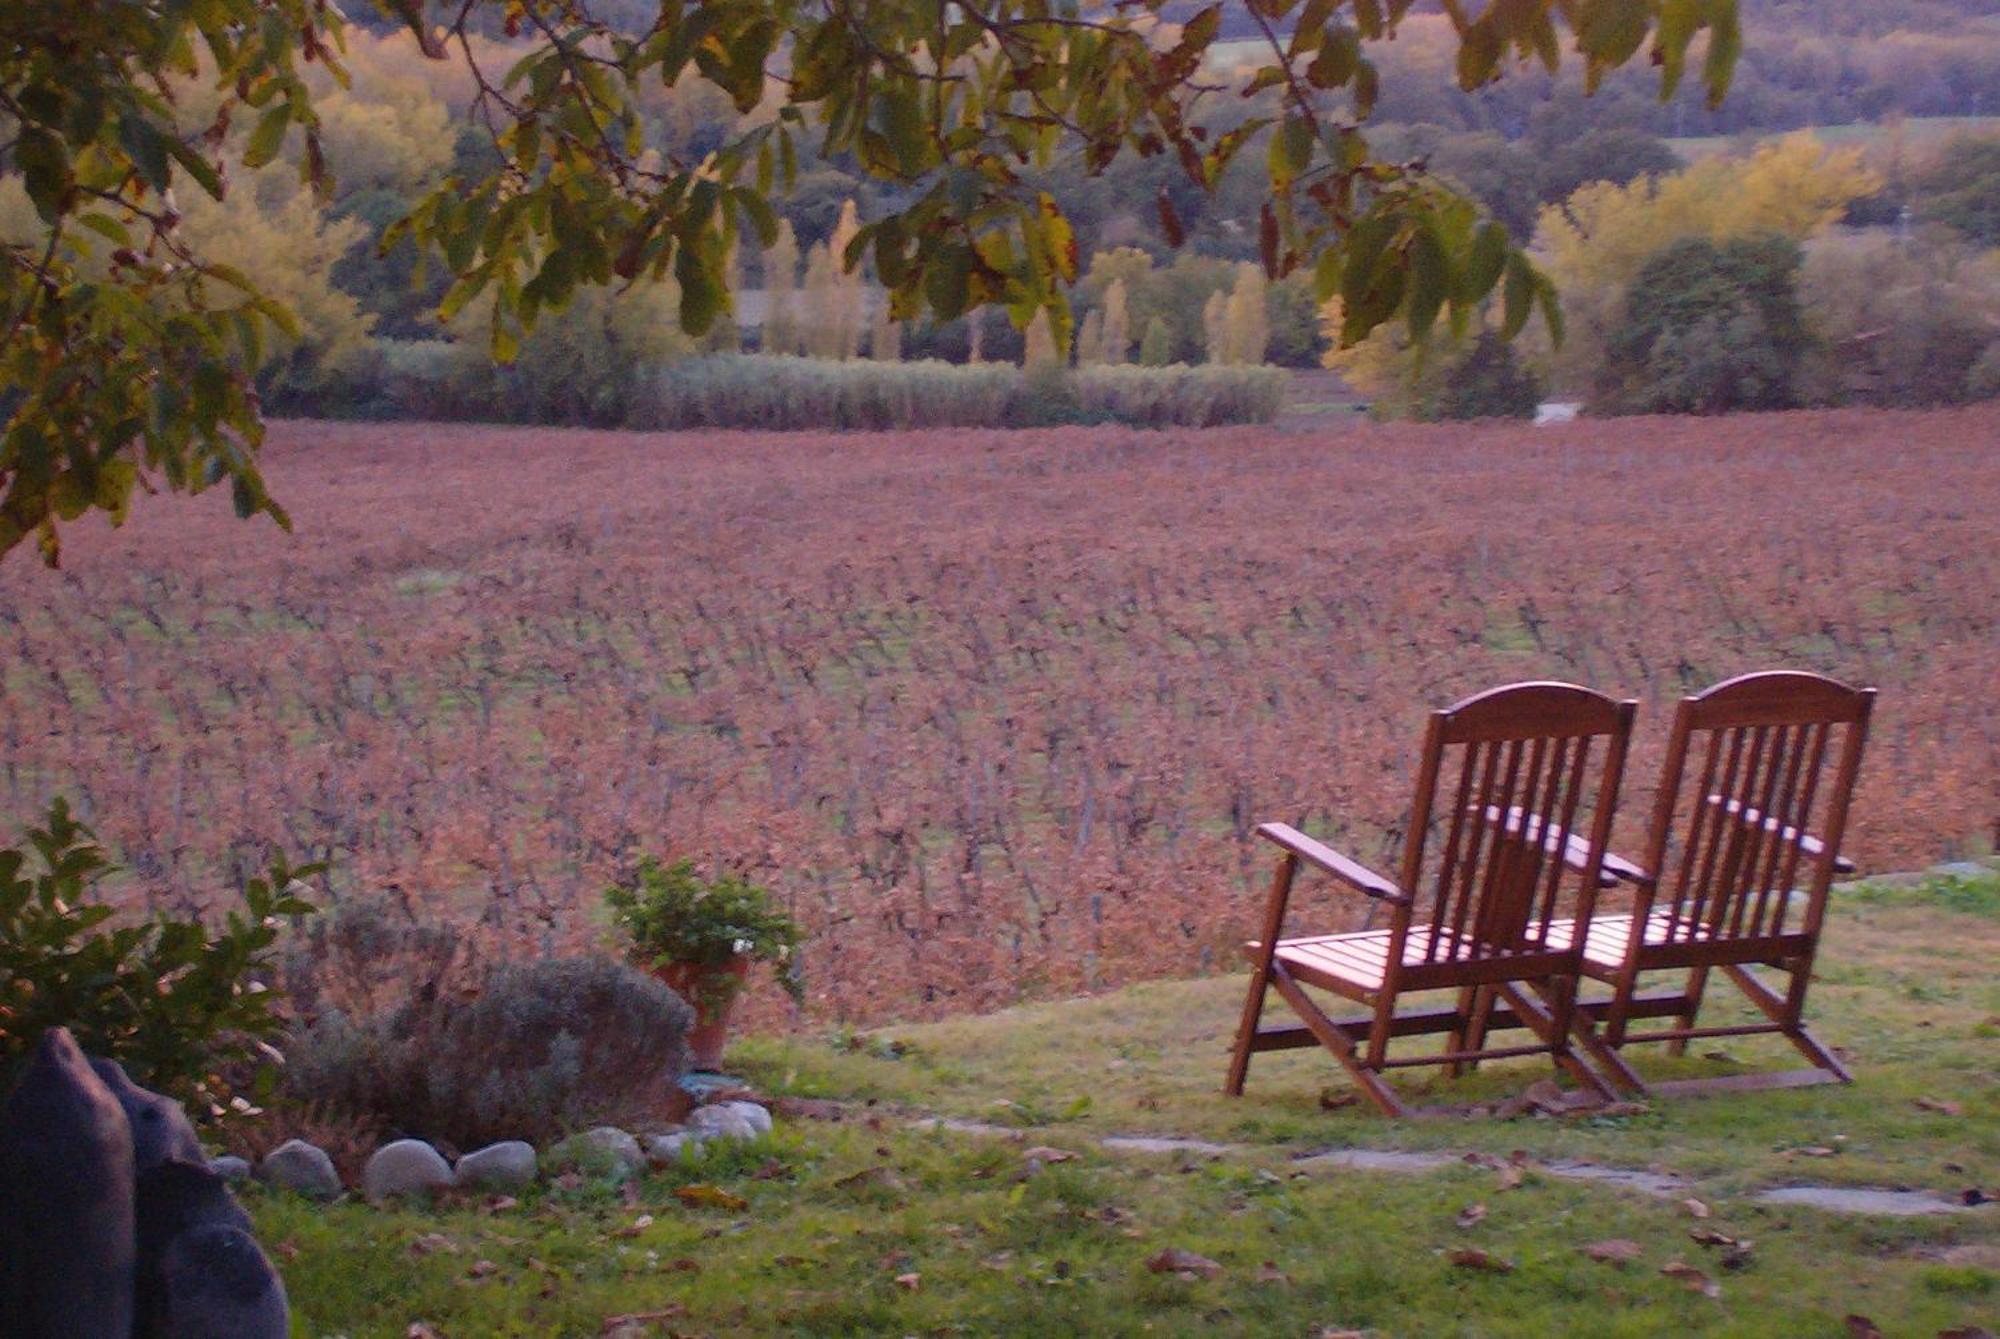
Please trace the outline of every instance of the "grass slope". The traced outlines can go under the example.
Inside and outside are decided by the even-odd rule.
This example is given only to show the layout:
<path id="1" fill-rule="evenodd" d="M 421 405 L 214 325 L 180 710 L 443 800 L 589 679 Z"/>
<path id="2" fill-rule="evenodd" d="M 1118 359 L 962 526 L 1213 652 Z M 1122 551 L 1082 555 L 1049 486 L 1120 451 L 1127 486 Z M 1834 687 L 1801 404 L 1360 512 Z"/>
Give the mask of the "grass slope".
<path id="1" fill-rule="evenodd" d="M 1353 1108 L 1321 1110 L 1321 1088 L 1344 1089 L 1328 1061 L 1303 1052 L 1262 1057 L 1240 1102 L 1215 1093 L 1241 984 L 1232 978 L 1150 985 L 1095 998 L 861 1036 L 746 1043 L 738 1057 L 769 1092 L 848 1099 L 860 1113 L 844 1123 L 789 1122 L 773 1140 L 649 1177 L 631 1194 L 597 1183 L 545 1187 L 496 1214 L 466 1204 L 392 1213 L 258 1195 L 252 1207 L 283 1265 L 304 1333 L 353 1335 L 836 1334 L 1323 1334 L 1358 1328 L 1379 1336 L 1841 1335 L 1850 1314 L 1871 1317 L 1887 1335 L 1932 1335 L 2000 1314 L 2000 1214 L 1890 1220 L 1754 1204 L 1745 1192 L 1787 1181 L 2000 1189 L 2000 980 L 2000 880 L 1938 881 L 1846 893 L 1833 920 L 1812 1010 L 1825 1037 L 1852 1053 L 1858 1085 L 1683 1100 L 1614 1121 L 1384 1121 Z M 1678 1202 L 1493 1169 L 1513 1151 L 1667 1169 L 1695 1177 L 1706 1220 Z M 1294 1156 L 1326 1145 L 1448 1149 L 1495 1156 L 1403 1177 L 1310 1167 Z M 1250 1146 L 1222 1159 L 1105 1154 L 1094 1139 L 1129 1130 L 1203 1135 Z M 1524 1061 L 1460 1083 L 1413 1081 L 1420 1097 L 1460 1100 L 1517 1089 L 1542 1072 Z M 909 1129 L 899 1108 L 918 1108 L 1022 1127 L 1021 1143 Z M 1788 1063 L 1762 1047 L 1732 1046 L 1730 1057 L 1647 1062 L 1659 1074 Z M 1215 1261 L 1214 1277 L 1152 1271 L 1146 1261 L 1172 1247 Z M 1633 1243 L 1630 1264 L 1598 1263 L 1580 1248 L 1610 1238 Z M 1754 1242 L 1739 1269 L 1691 1229 Z M 1676 1262 L 1698 1269 L 1717 1296 L 1660 1270 Z M 1453 1261 L 1469 1249 L 1511 1267 L 1505 1273 Z M 1077 1155 L 1028 1164 L 1036 1145 Z M 1957 1104 L 1958 1115 L 1917 1105 L 1919 1097 Z"/>

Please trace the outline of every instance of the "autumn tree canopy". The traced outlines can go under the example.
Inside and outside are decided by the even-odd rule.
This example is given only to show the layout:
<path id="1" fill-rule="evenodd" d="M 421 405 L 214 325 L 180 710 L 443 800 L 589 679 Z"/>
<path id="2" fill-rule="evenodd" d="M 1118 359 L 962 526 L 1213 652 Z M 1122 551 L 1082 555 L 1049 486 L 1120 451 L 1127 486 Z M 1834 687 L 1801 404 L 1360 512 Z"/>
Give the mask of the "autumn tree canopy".
<path id="1" fill-rule="evenodd" d="M 841 259 L 871 266 L 900 318 L 1002 304 L 1023 328 L 1040 312 L 1066 348 L 1078 249 L 1058 203 L 1027 177 L 1052 165 L 1097 174 L 1123 155 L 1169 156 L 1206 189 L 1247 148 L 1263 151 L 1271 187 L 1259 224 L 1263 268 L 1274 278 L 1309 268 L 1321 297 L 1339 296 L 1348 341 L 1398 316 L 1420 335 L 1442 315 L 1459 327 L 1496 290 L 1511 332 L 1538 309 L 1555 323 L 1553 289 L 1498 225 L 1415 165 L 1376 158 L 1363 128 L 1381 89 L 1370 46 L 1393 35 L 1415 0 L 1249 0 L 1260 55 L 1210 61 L 1224 6 L 1211 4 L 1177 26 L 1160 21 L 1165 0 L 528 0 L 376 0 L 406 21 L 428 57 L 462 63 L 477 89 L 470 115 L 497 151 L 483 177 L 451 176 L 389 233 L 424 245 L 453 279 L 441 302 L 446 319 L 479 299 L 496 357 L 511 358 L 540 313 L 564 306 L 580 287 L 673 277 L 683 326 L 697 334 L 730 310 L 729 261 L 739 235 L 769 243 L 802 138 L 894 185 L 896 206 L 855 231 Z M 341 81 L 343 17 L 320 0 L 28 1 L 0 7 L 0 148 L 34 204 L 44 235 L 0 253 L 0 555 L 32 537 L 54 563 L 60 523 L 94 509 L 121 518 L 136 489 L 194 492 L 227 483 L 240 513 L 286 519 L 256 469 L 262 421 L 249 373 L 266 338 L 291 333 L 292 315 L 245 274 L 205 258 L 180 225 L 190 192 L 226 200 L 231 163 L 256 170 L 299 141 L 301 174 L 324 189 L 332 153 L 313 94 L 313 66 Z M 1740 46 L 1735 0 L 1439 0 L 1458 36 L 1457 81 L 1474 89 L 1519 63 L 1581 60 L 1590 81 L 1638 56 L 1657 65 L 1667 95 L 1697 58 L 1711 101 L 1723 96 Z M 745 117 L 741 128 L 697 157 L 647 142 L 637 105 L 648 88 L 711 85 Z M 476 34 L 512 41 L 506 69 Z M 1171 241 L 1180 229 L 1163 195 L 1160 223 Z"/>

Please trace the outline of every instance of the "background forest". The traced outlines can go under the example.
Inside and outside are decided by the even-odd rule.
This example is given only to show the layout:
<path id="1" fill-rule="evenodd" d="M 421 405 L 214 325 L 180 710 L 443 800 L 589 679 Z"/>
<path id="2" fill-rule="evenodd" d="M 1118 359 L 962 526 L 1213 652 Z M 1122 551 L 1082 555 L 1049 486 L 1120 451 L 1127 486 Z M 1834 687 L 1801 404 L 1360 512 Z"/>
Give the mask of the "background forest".
<path id="1" fill-rule="evenodd" d="M 1199 423 L 1271 417 L 1282 381 L 1244 368 L 1333 366 L 1382 417 L 1527 415 L 1545 397 L 1584 402 L 1592 412 L 1698 412 L 1848 403 L 1937 404 L 2000 392 L 2000 335 L 1987 315 L 2000 297 L 2000 128 L 2000 19 L 1969 0 L 1894 5 L 1763 0 L 1745 5 L 1750 41 L 1727 103 L 1710 111 L 1692 87 L 1662 104 L 1646 69 L 1617 70 L 1588 98 L 1579 72 L 1527 69 L 1471 94 L 1454 85 L 1452 31 L 1440 14 L 1418 14 L 1379 53 L 1384 94 L 1368 133 L 1380 152 L 1425 165 L 1463 188 L 1542 260 L 1561 290 L 1573 338 L 1508 344 L 1487 328 L 1417 347 L 1386 326 L 1357 349 L 1335 350 L 1306 272 L 1267 283 L 1255 262 L 1265 154 L 1252 149 L 1206 194 L 1165 159 L 1121 159 L 1101 176 L 1055 169 L 1044 182 L 1074 224 L 1085 265 L 1073 348 L 1016 329 L 999 309 L 944 324 L 892 324 L 867 267 L 847 274 L 837 257 L 859 223 L 900 202 L 849 158 L 802 158 L 776 245 L 737 256 L 735 315 L 697 341 L 682 333 L 672 281 L 584 292 L 540 325 L 511 365 L 488 361 L 481 304 L 439 321 L 445 277 L 407 242 L 382 248 L 385 231 L 441 180 L 483 172 L 493 148 L 463 115 L 475 91 L 463 64 L 426 61 L 406 32 L 371 14 L 350 41 L 351 86 L 318 90 L 332 192 L 318 198 L 283 159 L 239 172 L 228 202 L 188 201 L 187 235 L 298 312 L 302 333 L 269 348 L 259 387 L 271 411 L 308 417 L 445 418 L 618 426 L 878 427 L 1102 420 Z M 745 121 L 712 84 L 652 90 L 642 111 L 653 151 L 697 157 Z M 1042 363 L 1044 377 L 824 367 L 864 357 L 878 363 Z M 29 236 L 37 220 L 16 179 L 0 179 L 0 237 Z M 1192 379 L 1103 370 L 1123 364 L 1233 364 L 1239 371 Z M 739 350 L 811 358 L 819 364 L 737 368 Z M 1219 126 L 1256 112 L 1258 97 L 1218 100 Z M 1254 57 L 1248 37 L 1217 47 L 1215 64 Z M 1170 246 L 1157 202 L 1167 203 L 1189 244 Z M 483 56 L 503 66 L 509 44 L 496 32 Z M 1818 132 L 1774 147 L 1769 137 L 1809 127 Z"/>

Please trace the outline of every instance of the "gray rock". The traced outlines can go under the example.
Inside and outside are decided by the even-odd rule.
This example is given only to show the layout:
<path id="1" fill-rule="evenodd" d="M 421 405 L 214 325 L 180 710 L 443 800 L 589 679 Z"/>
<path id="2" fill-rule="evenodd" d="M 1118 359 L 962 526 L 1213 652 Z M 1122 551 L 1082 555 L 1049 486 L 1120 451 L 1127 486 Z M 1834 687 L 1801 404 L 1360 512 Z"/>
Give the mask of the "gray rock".
<path id="1" fill-rule="evenodd" d="M 646 1166 L 646 1158 L 635 1137 L 622 1129 L 606 1126 L 592 1129 L 564 1140 L 551 1151 L 551 1156 L 558 1166 L 569 1166 L 588 1171 L 617 1173 L 621 1176 L 635 1174 Z"/>
<path id="2" fill-rule="evenodd" d="M 257 1167 L 255 1174 L 259 1180 L 288 1189 L 311 1198 L 330 1199 L 338 1197 L 342 1191 L 341 1182 L 329 1156 L 315 1145 L 293 1138 L 268 1154 Z"/>
<path id="3" fill-rule="evenodd" d="M 757 1130 L 743 1113 L 734 1109 L 734 1104 L 716 1104 L 698 1108 L 689 1116 L 688 1125 L 690 1130 L 699 1131 L 706 1138 L 749 1140 L 757 1138 Z"/>
<path id="4" fill-rule="evenodd" d="M 1995 872 L 1986 865 L 1973 861 L 1958 861 L 1935 865 L 1926 872 L 1933 876 L 1960 879 L 1985 879 Z"/>
<path id="5" fill-rule="evenodd" d="M 646 1142 L 647 1159 L 655 1168 L 670 1166 L 684 1161 L 699 1149 L 705 1138 L 699 1131 L 683 1130 L 654 1136 Z"/>
<path id="6" fill-rule="evenodd" d="M 159 1339 L 284 1339 L 289 1331 L 288 1302 L 279 1276 L 248 1231 L 224 1225 L 210 1225 L 183 1232 L 170 1243 L 162 1259 L 165 1300 L 163 1324 L 157 1332 Z"/>
<path id="7" fill-rule="evenodd" d="M 755 1135 L 761 1137 L 770 1134 L 773 1128 L 772 1116 L 767 1108 L 758 1103 L 745 1100 L 734 1100 L 721 1104 L 743 1116 L 751 1127 Z"/>
<path id="8" fill-rule="evenodd" d="M 252 1170 L 250 1163 L 241 1157 L 230 1155 L 221 1155 L 209 1160 L 209 1168 L 229 1184 L 239 1184 L 247 1181 L 251 1178 Z"/>
<path id="9" fill-rule="evenodd" d="M 66 1028 L 46 1031 L 0 1114 L 0 1328 L 12 1339 L 127 1339 L 133 1325 L 134 1182 L 131 1128 L 118 1101 L 92 1069 Z"/>
<path id="10" fill-rule="evenodd" d="M 135 1203 L 136 1247 L 135 1301 L 138 1320 L 135 1335 L 145 1339 L 165 1333 L 169 1301 L 164 1272 L 164 1260 L 172 1244 L 186 1233 L 203 1228 L 222 1228 L 251 1232 L 251 1222 L 220 1176 L 203 1163 L 174 1159 L 149 1169 L 138 1178 Z"/>
<path id="11" fill-rule="evenodd" d="M 519 1140 L 497 1143 L 467 1154 L 459 1160 L 454 1173 L 454 1184 L 463 1187 L 500 1190 L 517 1190 L 532 1185 L 538 1174 L 538 1158 L 532 1145 Z"/>
<path id="12" fill-rule="evenodd" d="M 135 1175 L 143 1176 L 147 1171 L 170 1160 L 201 1163 L 205 1159 L 198 1136 L 179 1102 L 136 1085 L 117 1062 L 93 1057 L 91 1067 L 124 1110 L 132 1133 Z"/>
<path id="13" fill-rule="evenodd" d="M 369 1203 L 378 1205 L 391 1198 L 416 1195 L 428 1195 L 453 1184 L 452 1167 L 435 1148 L 422 1140 L 404 1139 L 385 1144 L 370 1157 L 363 1170 L 362 1189 Z"/>

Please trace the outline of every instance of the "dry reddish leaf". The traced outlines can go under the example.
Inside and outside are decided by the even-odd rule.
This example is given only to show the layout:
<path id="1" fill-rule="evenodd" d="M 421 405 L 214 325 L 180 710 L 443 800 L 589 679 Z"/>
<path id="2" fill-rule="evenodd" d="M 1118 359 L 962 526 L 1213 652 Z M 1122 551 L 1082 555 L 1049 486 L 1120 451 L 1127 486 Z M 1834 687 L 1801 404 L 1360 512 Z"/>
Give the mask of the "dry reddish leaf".
<path id="1" fill-rule="evenodd" d="M 1674 1261 L 1662 1266 L 1660 1273 L 1683 1283 L 1687 1288 L 1713 1298 L 1719 1298 L 1721 1294 L 1720 1285 L 1700 1270 L 1681 1261 Z"/>
<path id="2" fill-rule="evenodd" d="M 1845 1331 L 1851 1339 L 1885 1339 L 1884 1333 L 1872 1319 L 1858 1314 L 1850 1313 L 1844 1317 Z"/>
<path id="3" fill-rule="evenodd" d="M 1689 1215 L 1697 1219 L 1707 1219 L 1710 1215 L 1710 1209 L 1705 1203 L 1695 1198 L 1687 1198 L 1682 1201 L 1682 1207 Z"/>
<path id="4" fill-rule="evenodd" d="M 473 1279 L 483 1279 L 498 1273 L 499 1266 L 491 1260 L 482 1258 L 474 1263 L 467 1271 L 467 1277 Z"/>
<path id="5" fill-rule="evenodd" d="M 1320 1109 L 1327 1111 L 1335 1111 L 1354 1105 L 1359 1099 L 1359 1094 L 1351 1089 L 1322 1088 L 1318 1098 Z"/>
<path id="6" fill-rule="evenodd" d="M 1734 1247 L 1748 1244 L 1712 1228 L 1698 1228 L 1690 1231 L 1689 1236 L 1691 1240 L 1700 1245 L 1712 1247 Z"/>
<path id="7" fill-rule="evenodd" d="M 1009 1268 L 1014 1254 L 1010 1251 L 1000 1251 L 984 1257 L 981 1261 L 982 1267 L 996 1271 L 1004 1271 Z"/>
<path id="8" fill-rule="evenodd" d="M 1223 1268 L 1218 1262 L 1196 1253 L 1179 1248 L 1168 1247 L 1147 1259 L 1146 1265 L 1149 1270 L 1156 1273 L 1173 1273 L 1187 1279 L 1200 1278 L 1214 1278 L 1223 1273 Z"/>
<path id="9" fill-rule="evenodd" d="M 519 1202 L 515 1197 L 500 1195 L 488 1199 L 482 1207 L 484 1212 L 491 1214 L 496 1214 L 509 1211 L 518 1207 Z"/>
<path id="10" fill-rule="evenodd" d="M 1457 1216 L 1455 1222 L 1460 1229 L 1467 1229 L 1473 1227 L 1487 1216 L 1488 1211 L 1486 1206 L 1482 1203 L 1475 1203 L 1464 1208 Z"/>
<path id="11" fill-rule="evenodd" d="M 612 1231 L 610 1235 L 616 1238 L 628 1239 L 637 1237 L 646 1229 L 652 1226 L 655 1220 L 651 1214 L 641 1214 L 632 1223 L 622 1226 Z"/>
<path id="12" fill-rule="evenodd" d="M 753 1173 L 751 1179 L 763 1181 L 782 1179 L 791 1175 L 791 1168 L 786 1164 L 776 1159 L 769 1159 Z"/>
<path id="13" fill-rule="evenodd" d="M 439 1332 L 424 1322 L 413 1322 L 406 1328 L 404 1339 L 443 1339 Z"/>
<path id="14" fill-rule="evenodd" d="M 1471 1248 L 1462 1248 L 1451 1251 L 1448 1258 L 1453 1265 L 1465 1269 L 1499 1273 L 1510 1273 L 1514 1268 L 1513 1263 L 1483 1250 Z"/>
<path id="15" fill-rule="evenodd" d="M 299 1252 L 299 1248 L 295 1241 L 289 1238 L 275 1244 L 271 1248 L 272 1252 L 284 1259 L 289 1260 L 295 1259 Z"/>
<path id="16" fill-rule="evenodd" d="M 1962 1116 L 1964 1111 L 1962 1103 L 1928 1096 L 1923 1096 L 1914 1100 L 1914 1105 L 1920 1109 L 1954 1117 Z"/>
<path id="17" fill-rule="evenodd" d="M 1508 1165 L 1500 1169 L 1496 1177 L 1497 1189 L 1502 1192 L 1519 1188 L 1523 1183 L 1525 1172 L 1521 1165 Z"/>
<path id="18" fill-rule="evenodd" d="M 1581 1248 L 1584 1254 L 1596 1261 L 1621 1265 L 1642 1258 L 1643 1248 L 1636 1242 L 1626 1239 L 1607 1239 L 1592 1243 Z"/>
<path id="19" fill-rule="evenodd" d="M 460 1248 L 451 1238 L 439 1233 L 426 1233 L 413 1240 L 410 1245 L 410 1255 L 420 1258 L 427 1255 L 440 1252 L 456 1253 Z"/>
<path id="20" fill-rule="evenodd" d="M 915 1271 L 896 1275 L 894 1281 L 896 1286 L 906 1291 L 919 1291 L 921 1284 L 921 1275 Z"/>
<path id="21" fill-rule="evenodd" d="M 1800 1156 L 1820 1158 L 1838 1156 L 1839 1149 L 1827 1146 L 1804 1146 L 1789 1151 Z"/>
<path id="22" fill-rule="evenodd" d="M 711 1207 L 736 1212 L 749 1209 L 749 1202 L 742 1197 L 712 1185 L 697 1184 L 676 1188 L 674 1192 L 675 1197 L 685 1204 L 695 1207 Z"/>
<path id="23" fill-rule="evenodd" d="M 1938 1333 L 1937 1339 L 1997 1339 L 1992 1332 L 1982 1327 L 1974 1325 L 1943 1330 Z"/>
<path id="24" fill-rule="evenodd" d="M 1076 1160 L 1079 1155 L 1070 1151 L 1048 1146 L 1037 1146 L 1024 1150 L 1022 1155 L 1024 1160 L 1040 1162 L 1044 1164 L 1054 1164 Z"/>
<path id="25" fill-rule="evenodd" d="M 1277 1268 L 1274 1261 L 1263 1261 L 1255 1273 L 1255 1281 L 1262 1284 L 1287 1285 L 1291 1283 L 1289 1276 Z"/>

